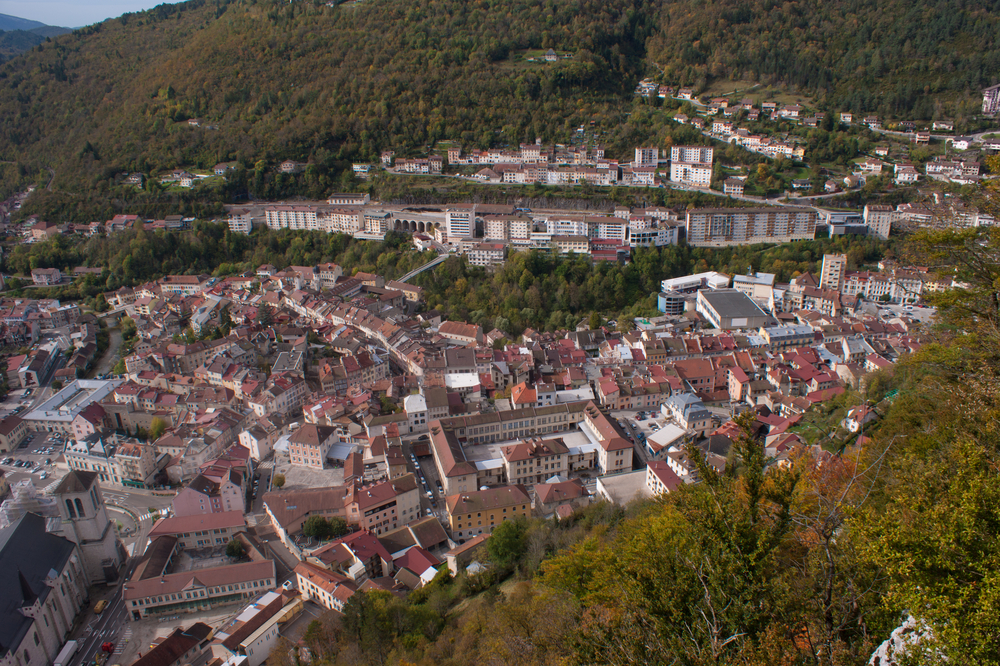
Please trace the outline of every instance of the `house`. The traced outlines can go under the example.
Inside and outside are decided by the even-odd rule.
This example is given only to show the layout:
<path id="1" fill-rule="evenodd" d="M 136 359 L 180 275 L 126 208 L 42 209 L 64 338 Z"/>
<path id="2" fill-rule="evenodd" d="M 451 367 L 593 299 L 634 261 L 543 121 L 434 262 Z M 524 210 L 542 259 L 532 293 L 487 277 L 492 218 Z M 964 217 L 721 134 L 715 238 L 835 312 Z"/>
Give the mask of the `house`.
<path id="1" fill-rule="evenodd" d="M 727 178 L 724 182 L 724 192 L 726 195 L 742 197 L 744 192 L 744 182 L 737 178 Z"/>
<path id="2" fill-rule="evenodd" d="M 58 284 L 62 279 L 62 275 L 60 270 L 56 268 L 37 268 L 32 270 L 32 280 L 35 285 L 45 286 Z"/>
<path id="3" fill-rule="evenodd" d="M 556 62 L 558 59 L 558 55 L 554 50 L 550 48 L 546 53 L 544 57 L 546 62 Z"/>
<path id="4" fill-rule="evenodd" d="M 879 418 L 874 409 L 865 405 L 852 407 L 849 411 L 845 420 L 845 424 L 850 432 L 856 433 L 862 430 L 863 426 Z"/>
<path id="5" fill-rule="evenodd" d="M 450 529 L 454 538 L 460 543 L 477 536 L 491 533 L 497 525 L 509 519 L 513 520 L 520 516 L 529 516 L 531 511 L 531 500 L 527 490 L 523 485 L 515 485 L 468 492 L 447 496 L 446 501 Z"/>

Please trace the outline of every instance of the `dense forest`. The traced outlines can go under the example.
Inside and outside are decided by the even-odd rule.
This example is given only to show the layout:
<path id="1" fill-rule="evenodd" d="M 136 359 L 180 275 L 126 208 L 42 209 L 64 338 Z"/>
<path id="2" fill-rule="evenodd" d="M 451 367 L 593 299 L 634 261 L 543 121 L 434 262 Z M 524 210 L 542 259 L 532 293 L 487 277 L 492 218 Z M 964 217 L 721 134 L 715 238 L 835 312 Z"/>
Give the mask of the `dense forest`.
<path id="1" fill-rule="evenodd" d="M 471 148 L 531 141 L 571 143 L 581 126 L 606 145 L 612 157 L 627 158 L 634 144 L 654 139 L 689 140 L 690 129 L 676 128 L 655 110 L 642 120 L 632 116 L 649 105 L 631 94 L 637 79 L 650 75 L 669 84 L 708 85 L 731 78 L 758 81 L 750 95 L 766 95 L 769 86 L 793 88 L 816 99 L 819 106 L 921 118 L 969 115 L 978 103 L 978 89 L 995 81 L 1000 65 L 996 3 L 944 0 L 917 7 L 895 0 L 871 3 L 803 1 L 749 5 L 729 0 L 708 7 L 694 0 L 666 3 L 649 0 L 563 0 L 543 3 L 441 0 L 351 2 L 332 7 L 316 0 L 289 3 L 276 0 L 192 0 L 110 20 L 45 42 L 0 67 L 0 199 L 32 182 L 46 187 L 47 210 L 71 211 L 73 203 L 137 199 L 134 189 L 121 186 L 119 173 L 159 173 L 179 166 L 208 168 L 220 161 L 238 161 L 246 174 L 221 199 L 327 193 L 348 183 L 351 160 L 375 160 L 382 149 L 391 148 L 401 155 L 422 154 L 445 138 Z M 303 173 L 284 180 L 272 168 L 286 157 L 308 164 Z M 550 47 L 570 56 L 555 63 L 531 62 L 525 54 Z M 154 197 L 161 187 L 152 179 L 147 186 Z"/>

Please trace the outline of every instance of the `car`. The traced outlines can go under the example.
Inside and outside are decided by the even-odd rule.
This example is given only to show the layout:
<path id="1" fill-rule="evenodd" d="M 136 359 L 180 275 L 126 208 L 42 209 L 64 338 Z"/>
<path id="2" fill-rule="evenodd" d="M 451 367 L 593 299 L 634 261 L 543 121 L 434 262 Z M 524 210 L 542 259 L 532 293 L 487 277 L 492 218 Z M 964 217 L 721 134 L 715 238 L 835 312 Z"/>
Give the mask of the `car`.
<path id="1" fill-rule="evenodd" d="M 426 511 L 426 515 L 429 516 L 433 515 L 433 512 L 431 508 L 427 508 Z"/>
<path id="2" fill-rule="evenodd" d="M 43 471 L 39 474 L 39 478 L 43 480 L 47 478 L 48 477 L 48 473 L 47 471 Z"/>
<path id="3" fill-rule="evenodd" d="M 14 460 L 10 457 L 7 457 L 0 462 L 0 464 L 7 465 L 11 464 Z"/>
<path id="4" fill-rule="evenodd" d="M 46 458 L 44 462 L 45 465 L 51 465 L 52 463 L 52 462 L 51 458 Z"/>

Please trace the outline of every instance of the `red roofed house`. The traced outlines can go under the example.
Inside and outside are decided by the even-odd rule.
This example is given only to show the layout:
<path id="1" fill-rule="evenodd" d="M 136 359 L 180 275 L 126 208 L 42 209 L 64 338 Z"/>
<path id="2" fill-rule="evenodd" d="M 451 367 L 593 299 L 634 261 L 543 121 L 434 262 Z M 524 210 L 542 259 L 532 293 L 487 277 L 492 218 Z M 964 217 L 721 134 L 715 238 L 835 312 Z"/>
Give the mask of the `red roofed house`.
<path id="1" fill-rule="evenodd" d="M 442 323 L 438 330 L 439 335 L 460 344 L 466 345 L 472 343 L 481 344 L 483 341 L 483 334 L 481 326 L 461 322 L 447 321 Z"/>
<path id="2" fill-rule="evenodd" d="M 102 431 L 106 412 L 98 403 L 93 403 L 78 414 L 71 424 L 72 429 L 75 439 L 82 439 L 91 434 Z"/>
<path id="3" fill-rule="evenodd" d="M 325 608 L 342 612 L 345 603 L 353 596 L 357 589 L 356 585 L 346 577 L 307 562 L 300 562 L 294 569 L 297 582 L 296 586 L 304 599 L 313 601 Z"/>
<path id="4" fill-rule="evenodd" d="M 663 461 L 650 461 L 647 465 L 646 483 L 647 487 L 654 496 L 671 492 L 683 484 L 683 480 L 672 470 L 667 462 Z"/>

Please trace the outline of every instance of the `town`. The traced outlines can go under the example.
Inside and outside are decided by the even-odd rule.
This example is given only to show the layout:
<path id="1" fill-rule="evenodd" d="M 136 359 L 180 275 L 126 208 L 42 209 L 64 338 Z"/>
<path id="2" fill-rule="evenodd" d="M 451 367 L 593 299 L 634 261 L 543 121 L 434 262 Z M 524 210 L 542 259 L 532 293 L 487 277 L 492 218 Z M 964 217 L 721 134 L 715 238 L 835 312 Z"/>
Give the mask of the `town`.
<path id="1" fill-rule="evenodd" d="M 922 295 L 962 285 L 886 259 L 873 271 L 848 271 L 846 255 L 826 255 L 820 272 L 778 283 L 772 273 L 702 273 L 664 280 L 658 298 L 660 316 L 554 332 L 489 330 L 427 310 L 420 286 L 331 264 L 259 268 L 237 276 L 174 275 L 104 294 L 111 310 L 94 314 L 53 299 L 3 298 L 3 343 L 26 351 L 7 360 L 8 395 L 0 428 L 3 474 L 0 561 L 20 574 L 4 618 L 29 666 L 39 654 L 59 665 L 105 657 L 141 666 L 214 660 L 232 666 L 261 664 L 284 636 L 295 644 L 313 618 L 340 610 L 358 590 L 412 591 L 428 584 L 442 571 L 471 575 L 487 566 L 481 547 L 498 526 L 524 515 L 562 521 L 593 502 L 621 504 L 666 493 L 700 480 L 688 447 L 697 446 L 714 469 L 724 471 L 737 430 L 733 417 L 751 410 L 771 465 L 806 459 L 819 466 L 848 441 L 859 441 L 878 412 L 864 397 L 867 382 L 919 346 L 935 311 L 922 305 Z M 362 195 L 334 194 L 325 204 L 234 208 L 227 219 L 232 232 L 248 233 L 255 226 L 348 233 L 373 242 L 396 230 L 443 258 L 458 254 L 477 267 L 503 264 L 508 252 L 534 248 L 627 262 L 632 246 L 688 243 L 712 246 L 812 239 L 819 224 L 815 210 L 790 207 L 674 210 L 618 208 L 609 216 L 472 204 L 418 207 L 385 206 Z M 895 224 L 931 224 L 942 210 L 951 225 L 982 224 L 981 216 L 941 204 L 939 210 L 869 206 L 857 220 L 824 220 L 831 232 L 887 237 Z M 24 232 L 29 244 L 58 233 L 114 234 L 144 221 L 134 214 L 76 230 L 37 221 Z M 129 344 L 112 371 L 106 327 L 118 323 Z M 73 278 L 55 269 L 33 269 L 32 282 L 49 287 Z M 217 330 L 225 321 L 229 334 L 191 342 L 182 333 Z M 163 618 L 184 620 L 185 628 L 164 633 Z M 70 626 L 84 628 L 64 648 L 60 636 Z M 178 216 L 165 231 L 188 224 Z M 96 600 L 87 590 L 109 591 Z"/>

